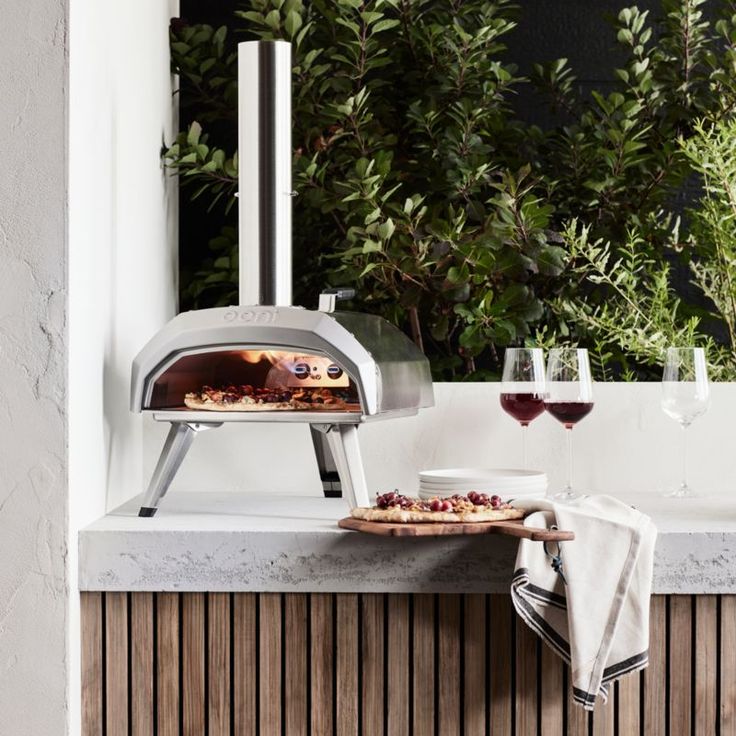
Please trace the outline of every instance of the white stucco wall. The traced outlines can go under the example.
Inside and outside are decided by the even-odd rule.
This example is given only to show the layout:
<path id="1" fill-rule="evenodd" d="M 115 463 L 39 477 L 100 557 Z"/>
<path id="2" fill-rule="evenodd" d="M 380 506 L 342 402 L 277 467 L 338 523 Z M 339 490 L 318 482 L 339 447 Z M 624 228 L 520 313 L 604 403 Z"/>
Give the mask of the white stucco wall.
<path id="1" fill-rule="evenodd" d="M 177 276 L 176 181 L 161 168 L 160 152 L 163 141 L 170 141 L 175 128 L 168 44 L 168 20 L 178 14 L 178 0 L 131 0 L 123 5 L 95 0 L 70 0 L 69 203 L 69 569 L 70 735 L 79 734 L 79 668 L 76 534 L 81 527 L 103 514 L 142 483 L 142 430 L 140 418 L 128 412 L 130 362 L 146 340 L 175 313 Z"/>
<path id="2" fill-rule="evenodd" d="M 3 3 L 0 26 L 0 319 L 0 733 L 58 736 L 65 729 L 66 619 L 66 381 L 65 377 L 66 265 L 66 203 L 67 3 L 63 0 L 29 0 Z"/>
<path id="3" fill-rule="evenodd" d="M 436 406 L 412 417 L 365 424 L 359 432 L 369 491 L 398 488 L 407 493 L 418 490 L 418 470 L 442 467 L 521 467 L 520 426 L 500 409 L 500 383 L 435 383 Z M 574 429 L 575 479 L 580 488 L 593 493 L 649 492 L 673 489 L 680 483 L 682 432 L 678 424 L 664 415 L 660 407 L 661 385 L 654 383 L 599 383 L 594 388 L 595 409 Z M 321 488 L 308 431 L 303 425 L 230 425 L 199 435 L 172 486 L 171 492 L 192 491 L 321 494 Z M 721 383 L 712 385 L 712 401 L 709 411 L 688 429 L 690 481 L 702 494 L 733 494 L 736 489 L 736 454 L 725 451 L 736 403 L 736 383 Z M 531 424 L 527 437 L 529 466 L 547 472 L 552 489 L 563 486 L 566 470 L 566 439 L 562 425 L 545 413 Z M 145 446 L 147 474 L 151 472 L 165 436 L 166 425 L 148 424 Z"/>

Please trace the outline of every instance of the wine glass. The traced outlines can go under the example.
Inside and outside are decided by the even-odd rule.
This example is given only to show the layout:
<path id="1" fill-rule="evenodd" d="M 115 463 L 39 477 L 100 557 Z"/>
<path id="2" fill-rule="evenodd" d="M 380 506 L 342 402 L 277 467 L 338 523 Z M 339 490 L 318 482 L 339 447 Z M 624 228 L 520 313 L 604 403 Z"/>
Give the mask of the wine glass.
<path id="1" fill-rule="evenodd" d="M 507 348 L 505 352 L 500 399 L 501 406 L 506 412 L 520 423 L 522 440 L 522 468 L 527 469 L 526 431 L 529 424 L 544 411 L 544 392 L 545 374 L 543 351 L 538 348 Z"/>
<path id="2" fill-rule="evenodd" d="M 572 489 L 573 462 L 572 430 L 576 423 L 583 419 L 593 409 L 593 399 L 592 382 L 587 349 L 566 347 L 551 349 L 546 376 L 546 390 L 545 409 L 565 426 L 567 437 L 568 458 L 567 469 L 567 481 L 563 490 L 554 495 L 555 499 L 563 501 L 573 500 L 580 495 Z"/>
<path id="3" fill-rule="evenodd" d="M 678 489 L 664 495 L 683 498 L 696 496 L 687 482 L 687 435 L 686 431 L 692 422 L 706 411 L 709 405 L 710 395 L 705 355 L 703 348 L 681 348 L 669 347 L 667 351 L 663 373 L 661 406 L 666 415 L 678 421 L 683 430 L 682 471 L 682 482 Z"/>

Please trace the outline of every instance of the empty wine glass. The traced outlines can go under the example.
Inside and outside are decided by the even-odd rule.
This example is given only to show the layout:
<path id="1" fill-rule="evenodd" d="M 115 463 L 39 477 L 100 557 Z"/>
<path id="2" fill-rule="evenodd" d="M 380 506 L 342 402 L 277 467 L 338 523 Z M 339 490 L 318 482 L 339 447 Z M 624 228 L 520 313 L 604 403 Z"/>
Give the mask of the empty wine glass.
<path id="1" fill-rule="evenodd" d="M 556 500 L 568 501 L 576 498 L 580 495 L 573 490 L 573 457 L 572 430 L 576 423 L 585 417 L 593 409 L 593 395 L 590 368 L 587 349 L 578 348 L 554 348 L 550 352 L 546 376 L 546 391 L 545 408 L 555 418 L 563 424 L 566 430 L 568 454 L 567 471 L 567 481 L 563 490 L 553 496 Z"/>
<path id="2" fill-rule="evenodd" d="M 505 411 L 520 423 L 522 440 L 522 468 L 527 469 L 526 430 L 529 424 L 544 411 L 544 396 L 545 374 L 543 351 L 538 348 L 507 348 L 505 352 L 500 399 L 501 406 Z"/>
<path id="3" fill-rule="evenodd" d="M 694 420 L 707 411 L 709 405 L 710 395 L 705 355 L 703 348 L 679 348 L 669 347 L 667 351 L 663 373 L 661 406 L 666 415 L 678 421 L 683 430 L 682 469 L 682 483 L 675 491 L 664 494 L 673 497 L 693 497 L 697 495 L 689 486 L 687 480 L 687 430 Z"/>

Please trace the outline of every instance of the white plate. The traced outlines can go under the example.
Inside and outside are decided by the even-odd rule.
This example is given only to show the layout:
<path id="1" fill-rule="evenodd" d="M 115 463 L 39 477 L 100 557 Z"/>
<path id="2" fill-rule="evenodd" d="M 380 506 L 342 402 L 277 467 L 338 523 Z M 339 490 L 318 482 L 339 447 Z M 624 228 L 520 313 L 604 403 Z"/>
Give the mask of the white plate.
<path id="1" fill-rule="evenodd" d="M 420 478 L 418 482 L 424 486 L 443 489 L 455 487 L 462 487 L 471 488 L 476 486 L 491 487 L 497 486 L 512 487 L 525 487 L 523 486 L 546 484 L 549 479 L 544 475 L 539 477 L 533 478 L 513 480 L 504 479 L 500 478 L 496 479 L 477 480 L 457 479 L 454 481 L 442 483 L 431 482 Z"/>
<path id="2" fill-rule="evenodd" d="M 500 479 L 491 481 L 469 481 L 465 479 L 458 479 L 457 481 L 445 483 L 433 483 L 419 479 L 419 484 L 429 488 L 435 488 L 439 490 L 446 490 L 454 488 L 468 488 L 475 489 L 500 487 L 509 488 L 521 488 L 531 486 L 543 486 L 547 484 L 547 477 L 540 477 L 542 478 L 529 479 L 521 481 L 509 481 Z"/>
<path id="3" fill-rule="evenodd" d="M 463 468 L 449 468 L 447 469 L 426 470 L 418 473 L 420 481 L 432 484 L 442 484 L 463 482 L 465 484 L 488 484 L 504 480 L 511 482 L 518 481 L 527 481 L 534 478 L 547 477 L 544 472 L 534 470 Z"/>
<path id="4" fill-rule="evenodd" d="M 547 482 L 547 475 L 541 475 L 537 477 L 519 479 L 507 478 L 483 479 L 469 479 L 459 478 L 444 482 L 435 482 L 419 478 L 419 483 L 428 487 L 444 488 L 459 487 L 457 486 L 468 487 L 478 486 L 491 487 L 496 485 L 507 487 L 519 487 L 537 484 L 543 484 Z"/>
<path id="5" fill-rule="evenodd" d="M 507 488 L 495 486 L 487 488 L 480 488 L 473 486 L 466 488 L 462 486 L 451 488 L 433 488 L 419 484 L 419 489 L 427 493 L 433 493 L 439 496 L 452 496 L 453 493 L 459 493 L 466 496 L 470 491 L 476 491 L 479 493 L 488 493 L 501 495 L 505 493 L 515 493 L 519 494 L 526 493 L 534 493 L 547 490 L 547 485 L 525 486 L 521 488 Z"/>

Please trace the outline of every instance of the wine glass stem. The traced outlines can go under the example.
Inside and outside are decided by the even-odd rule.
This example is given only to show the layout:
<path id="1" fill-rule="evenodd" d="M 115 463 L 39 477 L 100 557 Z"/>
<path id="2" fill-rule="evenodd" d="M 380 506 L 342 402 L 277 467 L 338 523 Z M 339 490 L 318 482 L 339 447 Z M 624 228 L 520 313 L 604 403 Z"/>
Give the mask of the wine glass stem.
<path id="1" fill-rule="evenodd" d="M 682 424 L 683 435 L 682 466 L 682 488 L 685 489 L 687 488 L 687 433 L 688 424 Z"/>
<path id="2" fill-rule="evenodd" d="M 572 430 L 572 426 L 566 426 L 568 456 L 567 471 L 567 478 L 566 489 L 569 493 L 572 491 L 573 471 L 573 451 Z"/>
<path id="3" fill-rule="evenodd" d="M 521 423 L 521 438 L 522 460 L 522 469 L 526 470 L 527 466 L 527 446 L 526 442 L 528 423 Z"/>

